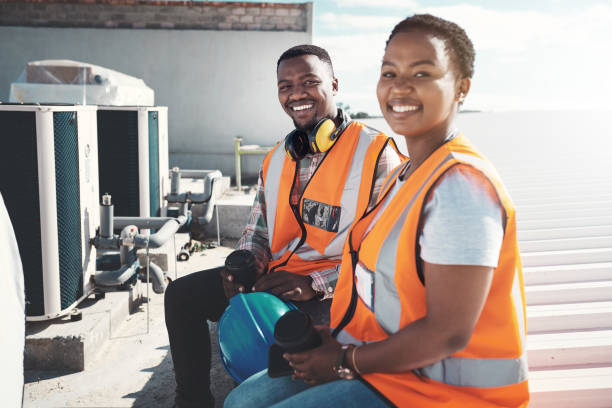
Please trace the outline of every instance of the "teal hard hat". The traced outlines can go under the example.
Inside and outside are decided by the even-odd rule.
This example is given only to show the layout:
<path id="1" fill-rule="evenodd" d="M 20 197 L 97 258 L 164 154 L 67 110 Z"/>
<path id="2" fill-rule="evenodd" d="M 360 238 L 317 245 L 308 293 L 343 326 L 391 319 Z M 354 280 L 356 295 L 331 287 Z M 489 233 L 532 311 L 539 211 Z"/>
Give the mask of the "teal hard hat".
<path id="1" fill-rule="evenodd" d="M 240 383 L 252 375 L 267 368 L 268 364 L 268 351 L 270 346 L 275 343 L 274 336 L 274 327 L 279 318 L 287 312 L 296 308 L 292 303 L 287 303 L 271 294 L 263 292 L 239 294 L 230 299 L 230 303 L 218 322 L 218 338 L 220 356 L 225 369 L 236 382 Z"/>

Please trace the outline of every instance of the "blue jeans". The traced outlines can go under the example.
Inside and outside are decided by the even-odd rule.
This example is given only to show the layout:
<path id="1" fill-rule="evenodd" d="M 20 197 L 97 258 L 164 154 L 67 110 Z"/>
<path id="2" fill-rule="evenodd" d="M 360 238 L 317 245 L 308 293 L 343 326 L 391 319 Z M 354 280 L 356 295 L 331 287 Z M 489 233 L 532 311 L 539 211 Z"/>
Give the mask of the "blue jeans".
<path id="1" fill-rule="evenodd" d="M 292 380 L 290 376 L 271 378 L 267 375 L 267 370 L 263 370 L 247 379 L 230 393 L 224 403 L 224 408 L 244 407 L 255 408 L 263 407 L 286 408 L 292 408 L 350 407 L 361 407 L 376 408 L 389 407 L 375 392 L 358 380 L 339 380 L 312 387 L 299 380 Z"/>

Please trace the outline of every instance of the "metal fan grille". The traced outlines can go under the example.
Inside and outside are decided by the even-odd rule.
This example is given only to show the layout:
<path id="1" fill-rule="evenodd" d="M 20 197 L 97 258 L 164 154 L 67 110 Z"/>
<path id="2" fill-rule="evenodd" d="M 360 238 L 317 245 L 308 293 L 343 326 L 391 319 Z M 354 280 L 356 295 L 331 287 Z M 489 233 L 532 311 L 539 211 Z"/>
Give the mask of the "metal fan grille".
<path id="1" fill-rule="evenodd" d="M 160 199 L 159 170 L 159 137 L 158 112 L 154 111 L 150 111 L 148 114 L 149 142 L 149 177 L 150 183 L 150 216 L 160 216 Z"/>
<path id="2" fill-rule="evenodd" d="M 0 188 L 16 237 L 23 267 L 26 301 L 26 315 L 31 316 L 39 316 L 44 314 L 44 298 L 42 268 L 39 188 L 36 131 L 36 116 L 35 112 L 11 111 L 0 111 L 0 137 L 4 143 L 4 148 L 0 150 Z"/>
<path id="3" fill-rule="evenodd" d="M 61 308 L 63 311 L 83 295 L 82 252 L 79 169 L 79 160 L 76 112 L 54 112 L 53 116 L 56 183 L 56 194 L 59 262 L 60 272 L 60 290 Z"/>
<path id="4" fill-rule="evenodd" d="M 115 215 L 122 216 L 140 216 L 138 153 L 138 119 L 136 111 L 104 110 L 100 108 L 97 113 L 98 129 L 98 153 L 100 194 L 108 193 L 112 195 Z"/>

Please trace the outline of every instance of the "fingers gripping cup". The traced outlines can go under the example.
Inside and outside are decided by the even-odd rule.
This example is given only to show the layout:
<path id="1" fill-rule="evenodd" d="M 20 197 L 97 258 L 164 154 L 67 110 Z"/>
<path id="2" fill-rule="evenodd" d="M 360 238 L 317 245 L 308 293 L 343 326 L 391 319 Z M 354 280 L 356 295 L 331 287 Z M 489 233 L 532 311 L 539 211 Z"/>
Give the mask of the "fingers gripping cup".
<path id="1" fill-rule="evenodd" d="M 274 329 L 274 337 L 276 344 L 270 346 L 268 364 L 268 373 L 270 377 L 278 377 L 292 374 L 293 370 L 282 356 L 285 352 L 294 353 L 309 350 L 320 346 L 322 342 L 320 335 L 314 327 L 311 317 L 306 313 L 299 310 L 290 310 L 281 317 L 277 322 Z"/>
<path id="2" fill-rule="evenodd" d="M 244 286 L 245 289 L 248 293 L 256 280 L 255 265 L 255 259 L 252 253 L 248 250 L 235 250 L 225 259 L 225 266 L 229 273 L 232 274 L 236 282 Z"/>

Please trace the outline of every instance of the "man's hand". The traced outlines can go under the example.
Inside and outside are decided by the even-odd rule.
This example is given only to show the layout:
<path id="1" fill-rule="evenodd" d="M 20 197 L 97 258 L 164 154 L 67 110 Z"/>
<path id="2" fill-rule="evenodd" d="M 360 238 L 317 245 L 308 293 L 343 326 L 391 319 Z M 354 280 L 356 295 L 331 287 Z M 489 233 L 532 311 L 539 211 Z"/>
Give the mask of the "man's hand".
<path id="1" fill-rule="evenodd" d="M 316 385 L 339 379 L 334 368 L 341 346 L 330 334 L 329 327 L 325 326 L 315 326 L 322 340 L 322 345 L 314 349 L 299 353 L 290 354 L 286 353 L 283 356 L 289 363 L 294 370 L 293 378 L 299 378 L 309 385 Z"/>
<path id="2" fill-rule="evenodd" d="M 287 272 L 282 270 L 277 271 L 264 275 L 256 281 L 253 287 L 252 291 L 267 291 L 285 300 L 304 301 L 312 299 L 316 294 L 311 285 L 311 278 Z"/>
<path id="3" fill-rule="evenodd" d="M 224 268 L 220 273 L 222 280 L 223 287 L 225 295 L 228 300 L 234 296 L 239 293 L 245 293 L 245 287 L 235 282 L 234 276 L 230 274 L 228 270 Z"/>

